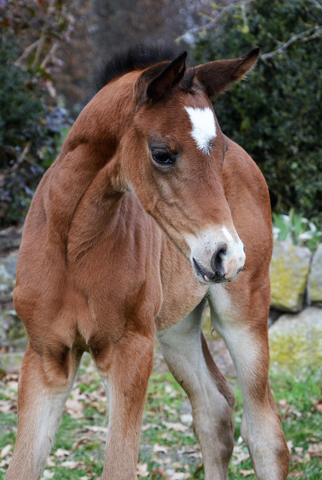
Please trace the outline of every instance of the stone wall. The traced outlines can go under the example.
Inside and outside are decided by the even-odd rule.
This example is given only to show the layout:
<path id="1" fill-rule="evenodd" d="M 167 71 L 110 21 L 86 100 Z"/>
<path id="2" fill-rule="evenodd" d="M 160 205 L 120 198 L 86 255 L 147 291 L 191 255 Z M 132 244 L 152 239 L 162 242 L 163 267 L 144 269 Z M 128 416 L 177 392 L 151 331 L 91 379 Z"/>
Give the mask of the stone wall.
<path id="1" fill-rule="evenodd" d="M 295 246 L 289 243 L 275 241 L 270 270 L 271 278 L 271 292 L 272 296 L 271 303 L 272 308 L 282 312 L 291 312 L 295 313 L 299 312 L 309 305 L 322 306 L 322 244 L 319 245 L 316 251 L 313 255 L 308 248 Z"/>

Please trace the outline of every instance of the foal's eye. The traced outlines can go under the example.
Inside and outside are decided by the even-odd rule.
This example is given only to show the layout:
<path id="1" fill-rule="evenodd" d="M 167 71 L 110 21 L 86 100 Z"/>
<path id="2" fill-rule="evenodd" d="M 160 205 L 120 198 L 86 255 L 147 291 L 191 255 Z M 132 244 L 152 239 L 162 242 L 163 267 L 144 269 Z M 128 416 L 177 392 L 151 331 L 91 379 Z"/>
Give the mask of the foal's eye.
<path id="1" fill-rule="evenodd" d="M 172 153 L 165 150 L 152 150 L 151 152 L 153 160 L 159 165 L 164 166 L 169 166 L 174 165 L 174 164 L 176 160 L 176 155 Z"/>

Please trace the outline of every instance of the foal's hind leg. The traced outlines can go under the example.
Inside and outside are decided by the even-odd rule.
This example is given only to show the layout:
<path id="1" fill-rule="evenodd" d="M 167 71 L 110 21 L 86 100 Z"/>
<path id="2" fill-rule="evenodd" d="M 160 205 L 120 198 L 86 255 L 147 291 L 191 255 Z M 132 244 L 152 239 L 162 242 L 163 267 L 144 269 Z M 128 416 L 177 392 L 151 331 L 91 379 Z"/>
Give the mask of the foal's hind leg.
<path id="1" fill-rule="evenodd" d="M 267 321 L 270 295 L 268 279 L 264 279 L 253 291 L 248 283 L 245 271 L 237 280 L 224 286 L 220 285 L 211 287 L 211 301 L 212 319 L 214 327 L 223 337 L 229 349 L 237 371 L 238 379 L 242 391 L 244 402 L 244 411 L 241 429 L 241 434 L 248 446 L 258 480 L 286 480 L 289 468 L 289 454 L 281 425 L 281 420 L 270 390 L 268 377 L 269 361 Z"/>
<path id="2" fill-rule="evenodd" d="M 110 345 L 103 349 L 93 349 L 92 353 L 101 376 L 108 392 L 109 419 L 106 454 L 102 480 L 137 480 L 136 472 L 139 443 L 143 413 L 149 377 L 153 366 L 153 353 L 155 329 L 153 318 L 151 322 L 152 329 L 149 333 L 142 334 L 138 330 L 126 331 L 122 338 L 114 345 Z"/>
<path id="3" fill-rule="evenodd" d="M 203 301 L 194 311 L 178 324 L 168 329 L 161 331 L 158 335 L 164 357 L 173 375 L 188 394 L 193 409 L 194 429 L 201 446 L 205 469 L 205 480 L 226 480 L 228 476 L 228 465 L 233 449 L 233 433 L 234 429 L 232 415 L 232 410 L 234 402 L 234 394 L 231 388 L 219 371 L 212 358 L 201 330 L 201 319 L 203 308 Z"/>
<path id="4" fill-rule="evenodd" d="M 67 348 L 56 349 L 54 355 L 47 353 L 41 356 L 29 344 L 25 353 L 21 367 L 18 392 L 18 434 L 14 453 L 5 480 L 39 480 L 53 441 L 54 436 L 60 420 L 64 405 L 69 395 L 81 356 L 81 352 L 71 351 Z"/>

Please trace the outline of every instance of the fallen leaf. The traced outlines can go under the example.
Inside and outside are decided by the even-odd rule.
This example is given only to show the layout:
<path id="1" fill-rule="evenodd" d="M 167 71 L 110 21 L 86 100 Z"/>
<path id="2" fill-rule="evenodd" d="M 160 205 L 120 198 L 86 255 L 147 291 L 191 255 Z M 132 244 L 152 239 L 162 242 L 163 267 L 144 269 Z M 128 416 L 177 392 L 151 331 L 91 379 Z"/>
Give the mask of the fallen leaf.
<path id="1" fill-rule="evenodd" d="M 84 409 L 84 408 L 83 404 L 79 401 L 74 399 L 69 398 L 66 403 L 65 409 L 69 415 L 73 418 L 78 418 L 81 416 Z"/>
<path id="2" fill-rule="evenodd" d="M 314 410 L 320 413 L 322 413 L 322 398 L 319 399 L 315 402 L 313 406 Z"/>
<path id="3" fill-rule="evenodd" d="M 90 442 L 91 439 L 88 437 L 83 437 L 81 438 L 73 444 L 71 452 L 72 453 L 81 445 L 83 445 L 89 442 Z"/>
<path id="4" fill-rule="evenodd" d="M 180 417 L 182 423 L 189 425 L 191 425 L 193 421 L 193 418 L 191 414 L 182 414 Z"/>
<path id="5" fill-rule="evenodd" d="M 243 469 L 239 470 L 239 473 L 245 477 L 252 475 L 255 473 L 253 469 L 247 470 L 241 470 Z"/>
<path id="6" fill-rule="evenodd" d="M 50 479 L 54 477 L 55 473 L 56 472 L 52 472 L 48 470 L 44 470 L 43 475 L 43 477 L 41 478 L 46 479 Z"/>
<path id="7" fill-rule="evenodd" d="M 315 444 L 310 444 L 308 450 L 308 454 L 312 457 L 322 456 L 322 442 Z"/>
<path id="8" fill-rule="evenodd" d="M 70 451 L 69 450 L 61 449 L 57 449 L 55 453 L 54 451 L 54 456 L 59 458 L 60 457 L 68 456 L 70 455 Z"/>
<path id="9" fill-rule="evenodd" d="M 0 458 L 5 458 L 10 452 L 12 448 L 12 446 L 13 445 L 9 444 L 2 448 L 0 455 Z"/>
<path id="10" fill-rule="evenodd" d="M 241 446 L 238 446 L 238 445 L 234 447 L 232 464 L 237 465 L 241 463 L 249 458 L 249 453 L 244 451 Z"/>
<path id="11" fill-rule="evenodd" d="M 77 468 L 77 467 L 80 463 L 81 462 L 71 461 L 64 461 L 66 462 L 62 462 L 61 466 L 64 467 L 65 467 L 69 469 L 73 469 Z"/>
<path id="12" fill-rule="evenodd" d="M 169 448 L 170 447 L 162 446 L 158 445 L 160 444 L 154 444 L 153 448 L 153 452 L 156 453 L 164 453 L 164 454 L 168 452 Z"/>
<path id="13" fill-rule="evenodd" d="M 183 433 L 184 433 L 189 430 L 189 427 L 185 425 L 179 423 L 163 422 L 163 423 L 168 429 L 177 431 Z"/>
<path id="14" fill-rule="evenodd" d="M 139 462 L 137 465 L 137 475 L 144 478 L 148 476 L 149 474 L 148 468 L 146 463 Z"/>

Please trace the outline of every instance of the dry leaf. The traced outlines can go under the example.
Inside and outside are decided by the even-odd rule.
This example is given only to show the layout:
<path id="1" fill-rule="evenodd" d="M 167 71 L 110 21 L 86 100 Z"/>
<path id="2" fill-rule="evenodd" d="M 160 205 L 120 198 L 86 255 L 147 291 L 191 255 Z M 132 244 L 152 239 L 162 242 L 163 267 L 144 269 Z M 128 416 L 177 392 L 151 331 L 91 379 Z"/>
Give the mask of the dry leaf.
<path id="1" fill-rule="evenodd" d="M 70 455 L 70 451 L 69 450 L 61 449 L 57 449 L 55 453 L 54 451 L 54 456 L 59 458 L 60 457 L 68 456 Z"/>
<path id="2" fill-rule="evenodd" d="M 249 453 L 243 451 L 242 447 L 237 445 L 237 446 L 234 447 L 233 456 L 234 457 L 232 461 L 233 465 L 237 465 L 241 463 L 249 458 Z"/>
<path id="3" fill-rule="evenodd" d="M 187 432 L 189 429 L 189 427 L 185 425 L 179 423 L 163 422 L 163 423 L 168 429 L 177 431 L 183 433 Z"/>
<path id="4" fill-rule="evenodd" d="M 318 413 L 322 413 L 322 398 L 321 398 L 315 402 L 313 407 L 315 411 L 320 412 Z"/>
<path id="5" fill-rule="evenodd" d="M 322 442 L 315 444 L 310 444 L 309 448 L 308 449 L 308 454 L 312 457 L 322 456 Z"/>
<path id="6" fill-rule="evenodd" d="M 189 425 L 191 425 L 193 421 L 193 418 L 191 414 L 182 414 L 180 417 L 182 423 Z"/>
<path id="7" fill-rule="evenodd" d="M 239 473 L 245 477 L 247 477 L 254 474 L 255 473 L 253 469 L 247 470 L 241 470 L 243 469 L 239 470 Z"/>
<path id="8" fill-rule="evenodd" d="M 0 455 L 0 458 L 5 458 L 10 452 L 12 448 L 12 445 L 9 444 L 2 448 Z"/>
<path id="9" fill-rule="evenodd" d="M 52 472 L 48 470 L 44 470 L 43 475 L 43 477 L 41 478 L 46 479 L 50 479 L 54 477 L 55 473 L 56 472 Z"/>
<path id="10" fill-rule="evenodd" d="M 147 464 L 145 463 L 139 462 L 137 465 L 137 475 L 138 475 L 143 478 L 148 477 L 149 474 Z"/>
<path id="11" fill-rule="evenodd" d="M 73 469 L 77 468 L 77 466 L 82 462 L 70 461 L 64 461 L 66 462 L 62 462 L 61 466 L 64 467 L 65 467 L 69 469 Z"/>
<path id="12" fill-rule="evenodd" d="M 170 480 L 185 480 L 190 478 L 191 477 L 189 473 L 180 472 L 176 472 L 172 474 L 170 478 L 172 479 Z"/>
<path id="13" fill-rule="evenodd" d="M 69 398 L 66 403 L 65 409 L 69 415 L 73 418 L 78 418 L 82 416 L 82 411 L 83 413 L 84 408 L 83 404 L 79 401 L 75 399 L 71 399 Z"/>
<path id="14" fill-rule="evenodd" d="M 89 430 L 95 432 L 102 432 L 107 433 L 108 429 L 107 427 L 91 426 L 84 426 L 84 427 L 85 430 Z"/>
<path id="15" fill-rule="evenodd" d="M 73 444 L 71 452 L 72 453 L 81 445 L 88 443 L 91 439 L 88 437 L 83 437 L 81 438 Z"/>
<path id="16" fill-rule="evenodd" d="M 164 454 L 168 452 L 169 448 L 170 447 L 163 446 L 157 445 L 159 444 L 154 444 L 153 448 L 153 452 L 156 453 L 164 453 Z"/>

